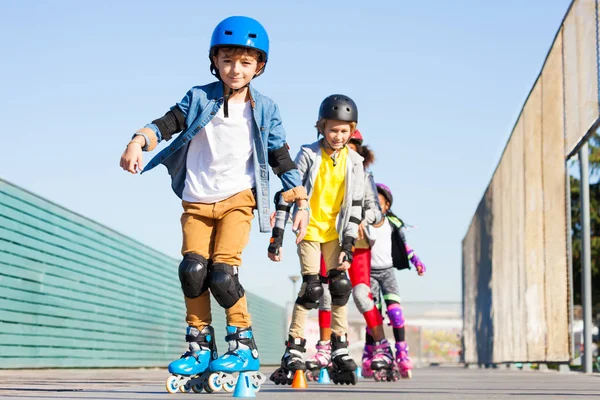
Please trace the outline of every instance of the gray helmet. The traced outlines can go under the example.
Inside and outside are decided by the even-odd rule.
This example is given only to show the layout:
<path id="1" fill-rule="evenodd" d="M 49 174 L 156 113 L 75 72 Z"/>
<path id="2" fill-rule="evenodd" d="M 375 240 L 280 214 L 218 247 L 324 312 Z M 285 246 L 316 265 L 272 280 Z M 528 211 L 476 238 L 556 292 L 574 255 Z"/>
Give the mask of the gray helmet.
<path id="1" fill-rule="evenodd" d="M 356 104 L 352 99 L 347 96 L 340 94 L 334 94 L 325 98 L 321 104 L 319 111 L 319 119 L 337 120 L 341 121 L 358 123 L 358 112 Z"/>

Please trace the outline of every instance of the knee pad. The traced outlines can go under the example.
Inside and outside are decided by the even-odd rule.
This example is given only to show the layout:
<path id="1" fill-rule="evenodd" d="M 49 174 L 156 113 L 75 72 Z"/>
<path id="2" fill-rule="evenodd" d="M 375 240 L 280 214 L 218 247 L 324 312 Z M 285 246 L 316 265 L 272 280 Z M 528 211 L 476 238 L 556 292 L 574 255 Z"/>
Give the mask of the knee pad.
<path id="1" fill-rule="evenodd" d="M 397 304 L 390 304 L 387 308 L 387 313 L 390 320 L 390 323 L 393 328 L 403 328 L 405 321 L 402 310 L 401 305 L 396 303 Z"/>
<path id="2" fill-rule="evenodd" d="M 328 274 L 329 282 L 329 289 L 331 294 L 332 300 L 332 304 L 338 306 L 343 306 L 347 304 L 349 297 L 351 293 L 352 289 L 351 283 L 344 271 L 335 270 L 331 270 Z"/>
<path id="3" fill-rule="evenodd" d="M 201 255 L 193 253 L 190 253 L 185 255 L 181 263 L 180 262 L 178 273 L 184 295 L 189 298 L 196 298 L 208 290 L 208 282 L 207 278 L 208 272 L 208 261 Z"/>
<path id="4" fill-rule="evenodd" d="M 308 309 L 316 309 L 319 305 L 319 300 L 323 294 L 323 289 L 318 275 L 303 275 L 303 282 L 300 291 L 296 300 L 296 304 L 300 305 Z"/>
<path id="5" fill-rule="evenodd" d="M 372 298 L 371 291 L 369 287 L 365 284 L 358 284 L 352 289 L 352 293 L 354 301 L 359 311 L 363 314 L 371 310 L 376 306 Z"/>
<path id="6" fill-rule="evenodd" d="M 235 305 L 239 299 L 243 297 L 245 292 L 239 281 L 238 276 L 235 272 L 234 267 L 230 265 L 222 263 L 214 263 L 211 267 L 209 278 L 210 284 L 210 290 L 217 301 L 223 308 L 228 309 Z"/>

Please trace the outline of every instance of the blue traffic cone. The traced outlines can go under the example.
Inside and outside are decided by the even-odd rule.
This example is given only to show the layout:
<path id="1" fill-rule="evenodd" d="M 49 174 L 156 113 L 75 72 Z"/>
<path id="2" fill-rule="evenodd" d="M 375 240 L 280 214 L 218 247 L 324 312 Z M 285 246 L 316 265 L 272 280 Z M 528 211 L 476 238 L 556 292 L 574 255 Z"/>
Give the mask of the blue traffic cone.
<path id="1" fill-rule="evenodd" d="M 361 379 L 362 377 L 363 379 L 361 367 L 357 367 L 356 372 L 357 378 Z"/>
<path id="2" fill-rule="evenodd" d="M 318 381 L 319 384 L 329 384 L 331 383 L 329 375 L 327 368 L 322 368 L 320 371 Z"/>
<path id="3" fill-rule="evenodd" d="M 242 371 L 239 375 L 233 397 L 247 398 L 251 398 L 256 397 L 254 388 L 250 380 L 250 375 Z"/>

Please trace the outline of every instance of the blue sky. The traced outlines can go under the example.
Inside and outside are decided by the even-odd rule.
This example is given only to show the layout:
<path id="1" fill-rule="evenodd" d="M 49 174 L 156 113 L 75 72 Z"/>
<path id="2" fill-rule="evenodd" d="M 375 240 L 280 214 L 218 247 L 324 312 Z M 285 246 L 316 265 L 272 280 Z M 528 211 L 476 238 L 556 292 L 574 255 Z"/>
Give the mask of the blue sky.
<path id="1" fill-rule="evenodd" d="M 261 21 L 271 37 L 271 55 L 265 74 L 255 81 L 256 88 L 278 102 L 294 156 L 300 145 L 316 140 L 314 125 L 320 101 L 331 93 L 344 93 L 358 102 L 360 130 L 375 153 L 374 179 L 391 187 L 395 196 L 394 212 L 417 228 L 408 232 L 408 240 L 429 269 L 422 279 L 413 271 L 398 273 L 403 298 L 407 301 L 458 301 L 461 297 L 461 242 L 473 214 L 488 183 L 521 108 L 542 64 L 570 0 L 495 1 L 381 1 L 377 2 L 277 1 L 107 1 L 99 2 L 65 1 L 0 1 L 0 121 L 0 177 L 179 259 L 181 203 L 171 190 L 168 174 L 162 166 L 143 176 L 132 176 L 119 169 L 119 158 L 132 133 L 179 101 L 190 87 L 212 81 L 207 55 L 210 36 L 215 25 L 229 15 L 248 15 Z M 292 299 L 292 285 L 287 276 L 300 272 L 291 233 L 285 242 L 283 263 L 273 263 L 266 258 L 268 235 L 259 233 L 256 222 L 244 258 L 242 281 L 248 290 L 281 303 Z M 280 188 L 274 178 L 272 188 Z"/>

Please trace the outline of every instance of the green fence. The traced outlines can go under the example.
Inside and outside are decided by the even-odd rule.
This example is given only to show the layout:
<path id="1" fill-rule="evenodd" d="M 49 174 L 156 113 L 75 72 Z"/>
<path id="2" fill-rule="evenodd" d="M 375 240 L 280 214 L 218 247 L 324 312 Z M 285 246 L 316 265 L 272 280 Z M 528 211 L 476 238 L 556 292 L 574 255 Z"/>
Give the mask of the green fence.
<path id="1" fill-rule="evenodd" d="M 105 367 L 138 367 L 165 366 L 184 351 L 185 309 L 177 275 L 178 261 L 156 251 L 112 230 L 8 183 L 0 179 L 0 368 Z M 285 334 L 284 329 L 285 309 L 251 294 L 247 294 L 262 364 L 277 364 Z M 215 303 L 213 323 L 221 340 L 218 344 L 221 351 L 225 348 L 224 312 Z"/>

